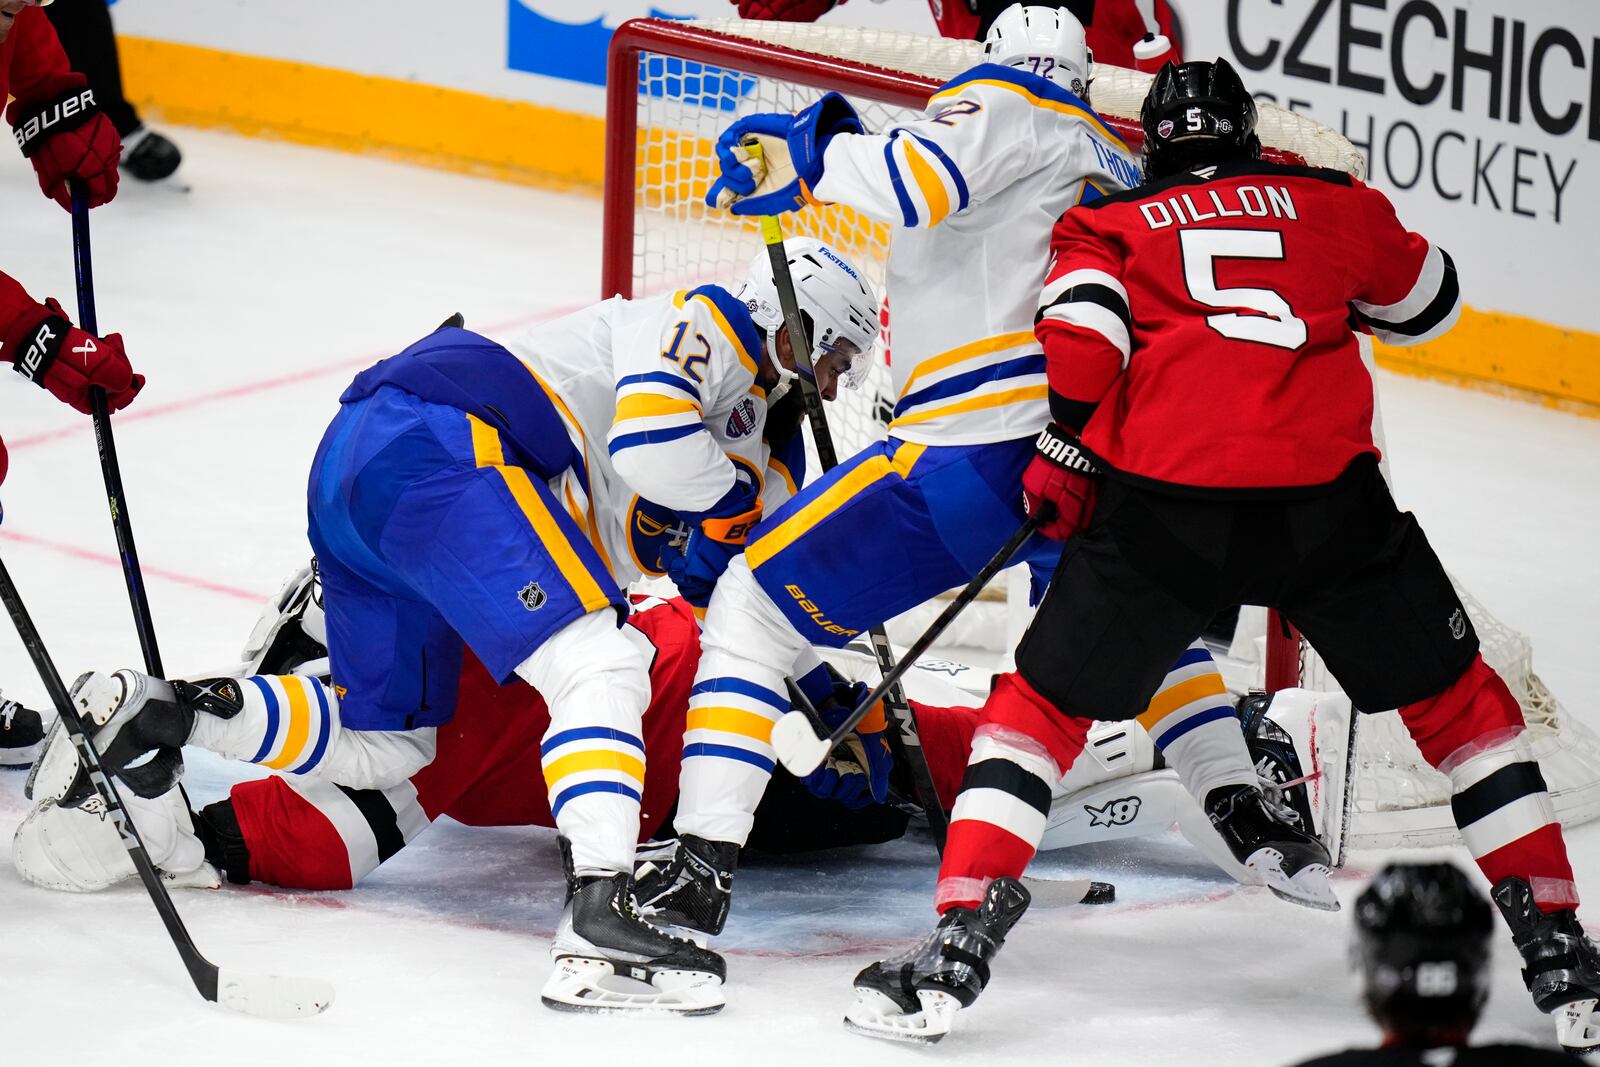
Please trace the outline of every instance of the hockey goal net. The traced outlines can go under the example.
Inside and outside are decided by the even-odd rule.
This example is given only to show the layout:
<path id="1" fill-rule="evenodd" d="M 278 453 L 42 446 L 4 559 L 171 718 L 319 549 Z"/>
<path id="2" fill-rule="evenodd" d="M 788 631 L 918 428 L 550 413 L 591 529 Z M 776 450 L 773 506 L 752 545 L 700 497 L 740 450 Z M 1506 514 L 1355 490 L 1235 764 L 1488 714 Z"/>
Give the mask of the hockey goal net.
<path id="1" fill-rule="evenodd" d="M 688 22 L 640 18 L 623 24 L 614 36 L 609 60 L 602 294 L 640 297 L 708 282 L 736 284 L 762 248 L 755 223 L 706 207 L 703 197 L 716 175 L 715 139 L 735 117 L 758 112 L 797 112 L 831 89 L 851 99 L 868 130 L 883 130 L 920 113 L 933 89 L 981 60 L 978 43 L 886 30 L 730 19 Z M 1362 717 L 1353 777 L 1354 807 L 1350 838 L 1353 844 L 1440 843 L 1453 837 L 1447 781 L 1424 763 L 1393 713 Z M 1564 820 L 1577 822 L 1600 815 L 1600 742 L 1564 711 L 1531 669 L 1531 650 L 1524 636 L 1506 627 L 1462 591 L 1491 663 L 1504 673 L 1523 705 L 1534 750 L 1541 757 Z M 889 382 L 894 294 L 883 290 L 890 227 L 835 204 L 786 217 L 789 233 L 816 236 L 844 252 L 873 279 L 885 301 L 884 324 L 871 372 L 859 390 L 844 392 L 829 408 L 829 424 L 841 458 L 883 437 L 894 400 Z M 1268 157 L 1337 169 L 1365 178 L 1366 160 L 1346 138 L 1302 116 L 1264 102 L 1257 128 Z M 1234 684 L 1335 688 L 1312 651 L 1258 616 L 1254 632 L 1233 643 L 1247 655 L 1229 674 Z M 1097 67 L 1091 91 L 1094 107 L 1136 152 L 1143 139 L 1136 118 L 1151 76 L 1118 68 Z M 1005 650 L 1017 634 L 1016 596 L 1010 610 L 973 611 L 952 643 Z"/>

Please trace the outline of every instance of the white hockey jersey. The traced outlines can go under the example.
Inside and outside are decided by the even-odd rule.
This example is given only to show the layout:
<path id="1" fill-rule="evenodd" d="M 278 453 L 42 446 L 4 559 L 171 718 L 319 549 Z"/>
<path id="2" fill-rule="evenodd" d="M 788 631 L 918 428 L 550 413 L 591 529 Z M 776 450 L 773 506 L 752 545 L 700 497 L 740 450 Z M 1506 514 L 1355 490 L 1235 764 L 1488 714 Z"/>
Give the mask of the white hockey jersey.
<path id="1" fill-rule="evenodd" d="M 764 339 L 744 306 L 721 287 L 709 286 L 633 301 L 613 297 L 567 317 L 495 340 L 521 359 L 553 400 L 584 459 L 585 472 L 569 472 L 552 487 L 598 548 L 623 588 L 642 575 L 660 575 L 654 554 L 674 517 L 666 512 L 707 511 L 733 489 L 737 468 L 757 487 L 768 513 L 793 494 L 800 473 L 772 454 L 764 439 L 767 409 L 764 390 L 755 382 Z"/>
<path id="2" fill-rule="evenodd" d="M 983 64 L 957 77 L 930 97 L 925 117 L 878 134 L 836 135 L 825 150 L 823 175 L 812 192 L 818 201 L 842 203 L 896 226 L 886 269 L 892 340 L 890 364 L 896 397 L 890 434 L 924 444 L 981 444 L 1032 436 L 1048 421 L 1044 356 L 1033 332 L 1038 290 L 1046 274 L 1051 228 L 1067 207 L 1136 185 L 1140 171 L 1126 147 L 1084 101 L 1046 79 L 1011 67 Z"/>

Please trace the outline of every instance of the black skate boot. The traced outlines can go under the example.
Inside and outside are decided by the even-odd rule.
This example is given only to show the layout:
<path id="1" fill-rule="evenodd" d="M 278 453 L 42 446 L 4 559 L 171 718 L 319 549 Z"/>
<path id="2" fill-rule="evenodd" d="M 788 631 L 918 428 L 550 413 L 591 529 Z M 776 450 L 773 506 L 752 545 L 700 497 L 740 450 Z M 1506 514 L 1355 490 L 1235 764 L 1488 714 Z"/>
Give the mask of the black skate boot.
<path id="1" fill-rule="evenodd" d="M 1317 838 L 1276 814 L 1266 803 L 1260 788 L 1252 786 L 1223 786 L 1209 792 L 1204 806 L 1211 823 L 1239 862 L 1262 877 L 1265 885 L 1280 898 L 1318 910 L 1337 911 L 1341 908 L 1329 882 L 1331 863 L 1328 851 Z"/>
<path id="2" fill-rule="evenodd" d="M 724 927 L 730 906 L 732 881 L 740 846 L 687 835 L 643 851 L 635 872 L 635 892 L 640 909 L 655 924 L 682 928 L 709 935 L 719 934 Z"/>
<path id="3" fill-rule="evenodd" d="M 42 750 L 45 733 L 42 718 L 39 713 L 10 700 L 0 700 L 0 767 L 26 767 L 32 764 Z"/>
<path id="4" fill-rule="evenodd" d="M 566 904 L 551 950 L 556 968 L 542 990 L 541 1001 L 549 1007 L 562 1011 L 593 1012 L 656 1010 L 688 1015 L 704 1015 L 719 1011 L 725 1003 L 720 989 L 727 969 L 721 956 L 684 939 L 669 936 L 646 922 L 637 910 L 629 874 L 576 875 L 569 842 L 563 836 L 559 840 L 569 890 Z"/>
<path id="5" fill-rule="evenodd" d="M 930 935 L 905 954 L 868 966 L 855 978 L 855 1001 L 845 1015 L 846 1028 L 869 1036 L 906 1042 L 935 1043 L 948 1033 L 956 1011 L 970 1006 L 984 989 L 990 976 L 989 963 L 1003 946 L 1006 936 L 1029 906 L 1031 895 L 1019 881 L 1006 877 L 992 881 L 979 908 L 953 908 L 946 912 Z"/>
<path id="6" fill-rule="evenodd" d="M 170 177 L 180 165 L 182 157 L 178 147 L 169 139 L 143 125 L 124 138 L 124 151 L 120 164 L 120 170 L 142 181 L 153 182 Z"/>
<path id="7" fill-rule="evenodd" d="M 1600 1050 L 1600 1015 L 1596 1009 L 1600 996 L 1600 949 L 1584 932 L 1571 908 L 1546 914 L 1536 906 L 1528 882 L 1511 876 L 1494 885 L 1490 894 L 1507 922 L 1524 963 L 1522 976 L 1538 1008 L 1555 1016 L 1559 1043 L 1569 1052 L 1588 1055 Z"/>

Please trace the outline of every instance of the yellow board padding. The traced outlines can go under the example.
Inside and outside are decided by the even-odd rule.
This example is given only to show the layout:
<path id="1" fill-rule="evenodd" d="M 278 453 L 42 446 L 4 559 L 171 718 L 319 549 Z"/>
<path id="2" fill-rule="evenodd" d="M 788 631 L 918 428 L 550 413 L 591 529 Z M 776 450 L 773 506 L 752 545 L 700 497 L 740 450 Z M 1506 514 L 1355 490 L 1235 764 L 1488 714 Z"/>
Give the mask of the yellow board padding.
<path id="1" fill-rule="evenodd" d="M 1375 358 L 1380 366 L 1398 372 L 1506 394 L 1591 417 L 1600 417 L 1600 334 L 1565 329 L 1520 316 L 1465 308 L 1457 325 L 1439 340 L 1406 347 L 1375 344 Z"/>
<path id="2" fill-rule="evenodd" d="M 370 154 L 518 183 L 559 188 L 585 187 L 598 194 L 603 179 L 604 119 L 535 104 L 321 66 L 136 37 L 119 37 L 119 50 L 128 99 L 157 120 Z"/>
<path id="3" fill-rule="evenodd" d="M 136 37 L 120 37 L 119 47 L 128 98 L 157 120 L 384 156 L 412 163 L 542 187 L 600 192 L 604 168 L 604 119 L 545 106 L 321 66 Z M 1407 349 L 1377 345 L 1377 362 L 1391 370 L 1515 395 L 1600 418 L 1600 334 L 1560 328 L 1520 316 L 1468 309 L 1455 329 L 1437 341 Z M 706 137 L 656 128 L 639 130 L 643 205 L 696 219 L 751 228 L 753 250 L 755 219 L 718 218 L 701 200 L 714 175 L 714 153 Z M 818 237 L 856 256 L 886 245 L 890 227 L 836 205 L 799 213 L 786 226 L 790 233 Z"/>

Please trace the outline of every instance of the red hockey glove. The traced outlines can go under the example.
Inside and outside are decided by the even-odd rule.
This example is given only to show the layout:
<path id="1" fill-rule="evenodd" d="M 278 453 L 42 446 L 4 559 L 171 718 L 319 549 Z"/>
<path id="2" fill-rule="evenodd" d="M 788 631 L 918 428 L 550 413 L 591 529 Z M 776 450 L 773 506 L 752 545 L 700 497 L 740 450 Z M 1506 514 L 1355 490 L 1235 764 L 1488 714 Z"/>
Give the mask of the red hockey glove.
<path id="1" fill-rule="evenodd" d="M 116 194 L 121 141 L 113 125 L 100 111 L 83 75 L 72 73 L 50 81 L 40 95 L 28 101 L 13 100 L 7 116 L 23 155 L 31 160 L 45 195 L 71 211 L 69 179 L 80 179 L 86 183 L 90 208 L 110 202 Z"/>
<path id="2" fill-rule="evenodd" d="M 1022 477 L 1027 511 L 1034 515 L 1040 507 L 1053 509 L 1053 514 L 1040 527 L 1041 533 L 1055 540 L 1064 541 L 1086 527 L 1096 499 L 1099 472 L 1083 454 L 1076 435 L 1052 421 L 1041 432 L 1036 441 L 1037 452 Z"/>
<path id="3" fill-rule="evenodd" d="M 835 6 L 835 0 L 729 0 L 737 6 L 740 16 L 749 19 L 798 22 L 813 22 Z"/>
<path id="4" fill-rule="evenodd" d="M 16 370 L 80 412 L 89 413 L 89 388 L 99 386 L 106 390 L 109 410 L 116 411 L 128 405 L 144 385 L 145 376 L 133 373 L 118 333 L 99 338 L 72 325 L 54 298 L 21 314 L 5 338 L 0 355 L 12 362 Z"/>

